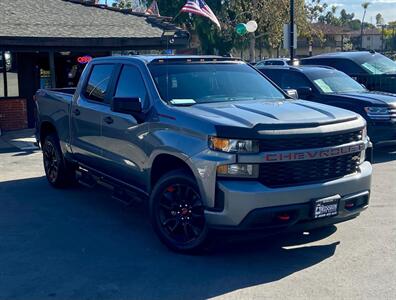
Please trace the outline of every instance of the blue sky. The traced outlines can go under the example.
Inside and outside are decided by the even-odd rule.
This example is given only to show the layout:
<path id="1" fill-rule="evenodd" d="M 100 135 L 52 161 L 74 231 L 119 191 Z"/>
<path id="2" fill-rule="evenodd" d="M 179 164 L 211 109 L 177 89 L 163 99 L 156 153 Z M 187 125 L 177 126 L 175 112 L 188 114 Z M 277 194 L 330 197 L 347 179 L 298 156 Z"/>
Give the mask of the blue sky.
<path id="1" fill-rule="evenodd" d="M 373 23 L 375 23 L 375 18 L 376 14 L 380 12 L 383 15 L 386 22 L 392 21 L 396 21 L 396 0 L 371 0 L 371 5 L 368 10 L 367 15 L 367 21 L 370 22 L 372 18 Z M 327 3 L 331 6 L 331 5 L 335 5 L 339 7 L 338 12 L 344 8 L 350 13 L 355 13 L 356 17 L 361 18 L 363 13 L 363 9 L 361 8 L 361 4 L 364 0 L 347 0 L 349 1 L 341 0 L 323 0 Z M 108 0 L 108 3 L 114 2 L 112 0 Z M 106 0 L 101 0 L 102 4 Z"/>

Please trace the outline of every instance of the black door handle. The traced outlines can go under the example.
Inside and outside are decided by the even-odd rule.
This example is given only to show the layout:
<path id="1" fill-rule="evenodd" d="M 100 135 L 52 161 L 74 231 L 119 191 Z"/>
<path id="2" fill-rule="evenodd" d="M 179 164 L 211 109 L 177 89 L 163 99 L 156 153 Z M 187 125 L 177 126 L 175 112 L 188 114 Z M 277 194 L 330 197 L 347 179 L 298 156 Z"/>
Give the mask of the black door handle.
<path id="1" fill-rule="evenodd" d="M 114 123 L 114 122 L 113 118 L 112 118 L 108 116 L 109 117 L 104 118 L 104 122 L 108 124 L 110 124 Z"/>
<path id="2" fill-rule="evenodd" d="M 79 109 L 74 109 L 73 112 L 76 116 L 79 116 L 81 113 Z"/>

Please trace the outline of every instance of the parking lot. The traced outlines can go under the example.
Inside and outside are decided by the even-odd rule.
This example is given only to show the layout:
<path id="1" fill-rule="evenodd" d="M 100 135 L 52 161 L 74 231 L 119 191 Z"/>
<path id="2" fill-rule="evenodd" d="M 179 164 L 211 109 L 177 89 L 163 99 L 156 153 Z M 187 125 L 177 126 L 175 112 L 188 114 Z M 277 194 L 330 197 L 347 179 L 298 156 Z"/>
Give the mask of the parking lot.
<path id="1" fill-rule="evenodd" d="M 55 190 L 49 186 L 44 176 L 40 152 L 26 147 L 24 151 L 3 141 L 0 156 L 0 299 L 204 299 L 208 298 L 255 299 L 291 298 L 298 299 L 396 299 L 396 148 L 386 148 L 376 151 L 370 208 L 355 220 L 320 231 L 302 234 L 291 234 L 279 237 L 254 239 L 235 237 L 222 238 L 210 251 L 200 256 L 188 256 L 172 253 L 163 246 L 152 231 L 143 205 L 134 205 L 127 207 L 111 198 L 109 192 L 101 188 L 89 189 L 80 186 L 66 190 Z"/>

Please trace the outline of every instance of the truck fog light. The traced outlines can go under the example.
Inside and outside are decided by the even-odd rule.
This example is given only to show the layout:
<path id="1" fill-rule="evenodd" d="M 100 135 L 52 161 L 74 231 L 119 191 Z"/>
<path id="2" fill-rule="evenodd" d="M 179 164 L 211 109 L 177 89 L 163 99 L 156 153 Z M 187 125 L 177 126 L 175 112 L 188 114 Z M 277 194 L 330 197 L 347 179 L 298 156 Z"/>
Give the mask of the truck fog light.
<path id="1" fill-rule="evenodd" d="M 234 177 L 253 178 L 257 178 L 258 176 L 259 170 L 259 166 L 255 164 L 232 164 L 228 165 L 221 165 L 217 167 L 217 175 L 221 177 Z"/>

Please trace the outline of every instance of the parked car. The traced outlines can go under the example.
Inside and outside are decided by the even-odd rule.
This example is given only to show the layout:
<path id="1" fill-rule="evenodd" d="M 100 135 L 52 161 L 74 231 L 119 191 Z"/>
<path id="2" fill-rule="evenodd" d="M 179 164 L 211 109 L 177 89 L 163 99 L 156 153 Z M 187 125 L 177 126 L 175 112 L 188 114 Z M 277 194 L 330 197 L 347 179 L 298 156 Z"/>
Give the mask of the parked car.
<path id="1" fill-rule="evenodd" d="M 256 67 L 267 66 L 275 65 L 280 66 L 286 66 L 291 65 L 291 60 L 288 58 L 276 58 L 272 59 L 267 59 L 260 61 L 255 64 Z"/>
<path id="2" fill-rule="evenodd" d="M 263 230 L 272 234 L 287 229 L 302 230 L 342 222 L 355 217 L 368 206 L 371 184 L 371 144 L 367 137 L 365 120 L 358 114 L 330 106 L 292 99 L 255 69 L 241 61 L 221 57 L 195 56 L 136 56 L 93 59 L 85 69 L 76 90 L 39 90 L 36 95 L 37 115 L 37 139 L 42 148 L 45 173 L 50 184 L 56 187 L 65 187 L 77 176 L 78 180 L 88 186 L 99 184 L 112 188 L 115 197 L 125 201 L 134 196 L 148 201 L 152 225 L 162 242 L 173 250 L 186 252 L 195 251 L 203 246 L 210 230 Z"/>
<path id="3" fill-rule="evenodd" d="M 330 67 L 308 66 L 303 66 L 299 67 L 272 67 L 260 68 L 259 70 L 267 76 L 283 89 L 296 89 L 299 98 L 319 103 L 335 106 L 353 111 L 360 114 L 366 119 L 368 127 L 368 134 L 372 141 L 377 144 L 384 143 L 396 143 L 396 94 L 369 91 L 363 86 L 344 73 L 336 70 Z"/>
<path id="4" fill-rule="evenodd" d="M 396 93 L 396 62 L 379 53 L 372 51 L 357 51 L 353 52 L 340 52 L 320 55 L 300 60 L 302 65 L 321 65 L 333 67 L 345 73 L 362 84 L 363 84 L 370 90 Z"/>

